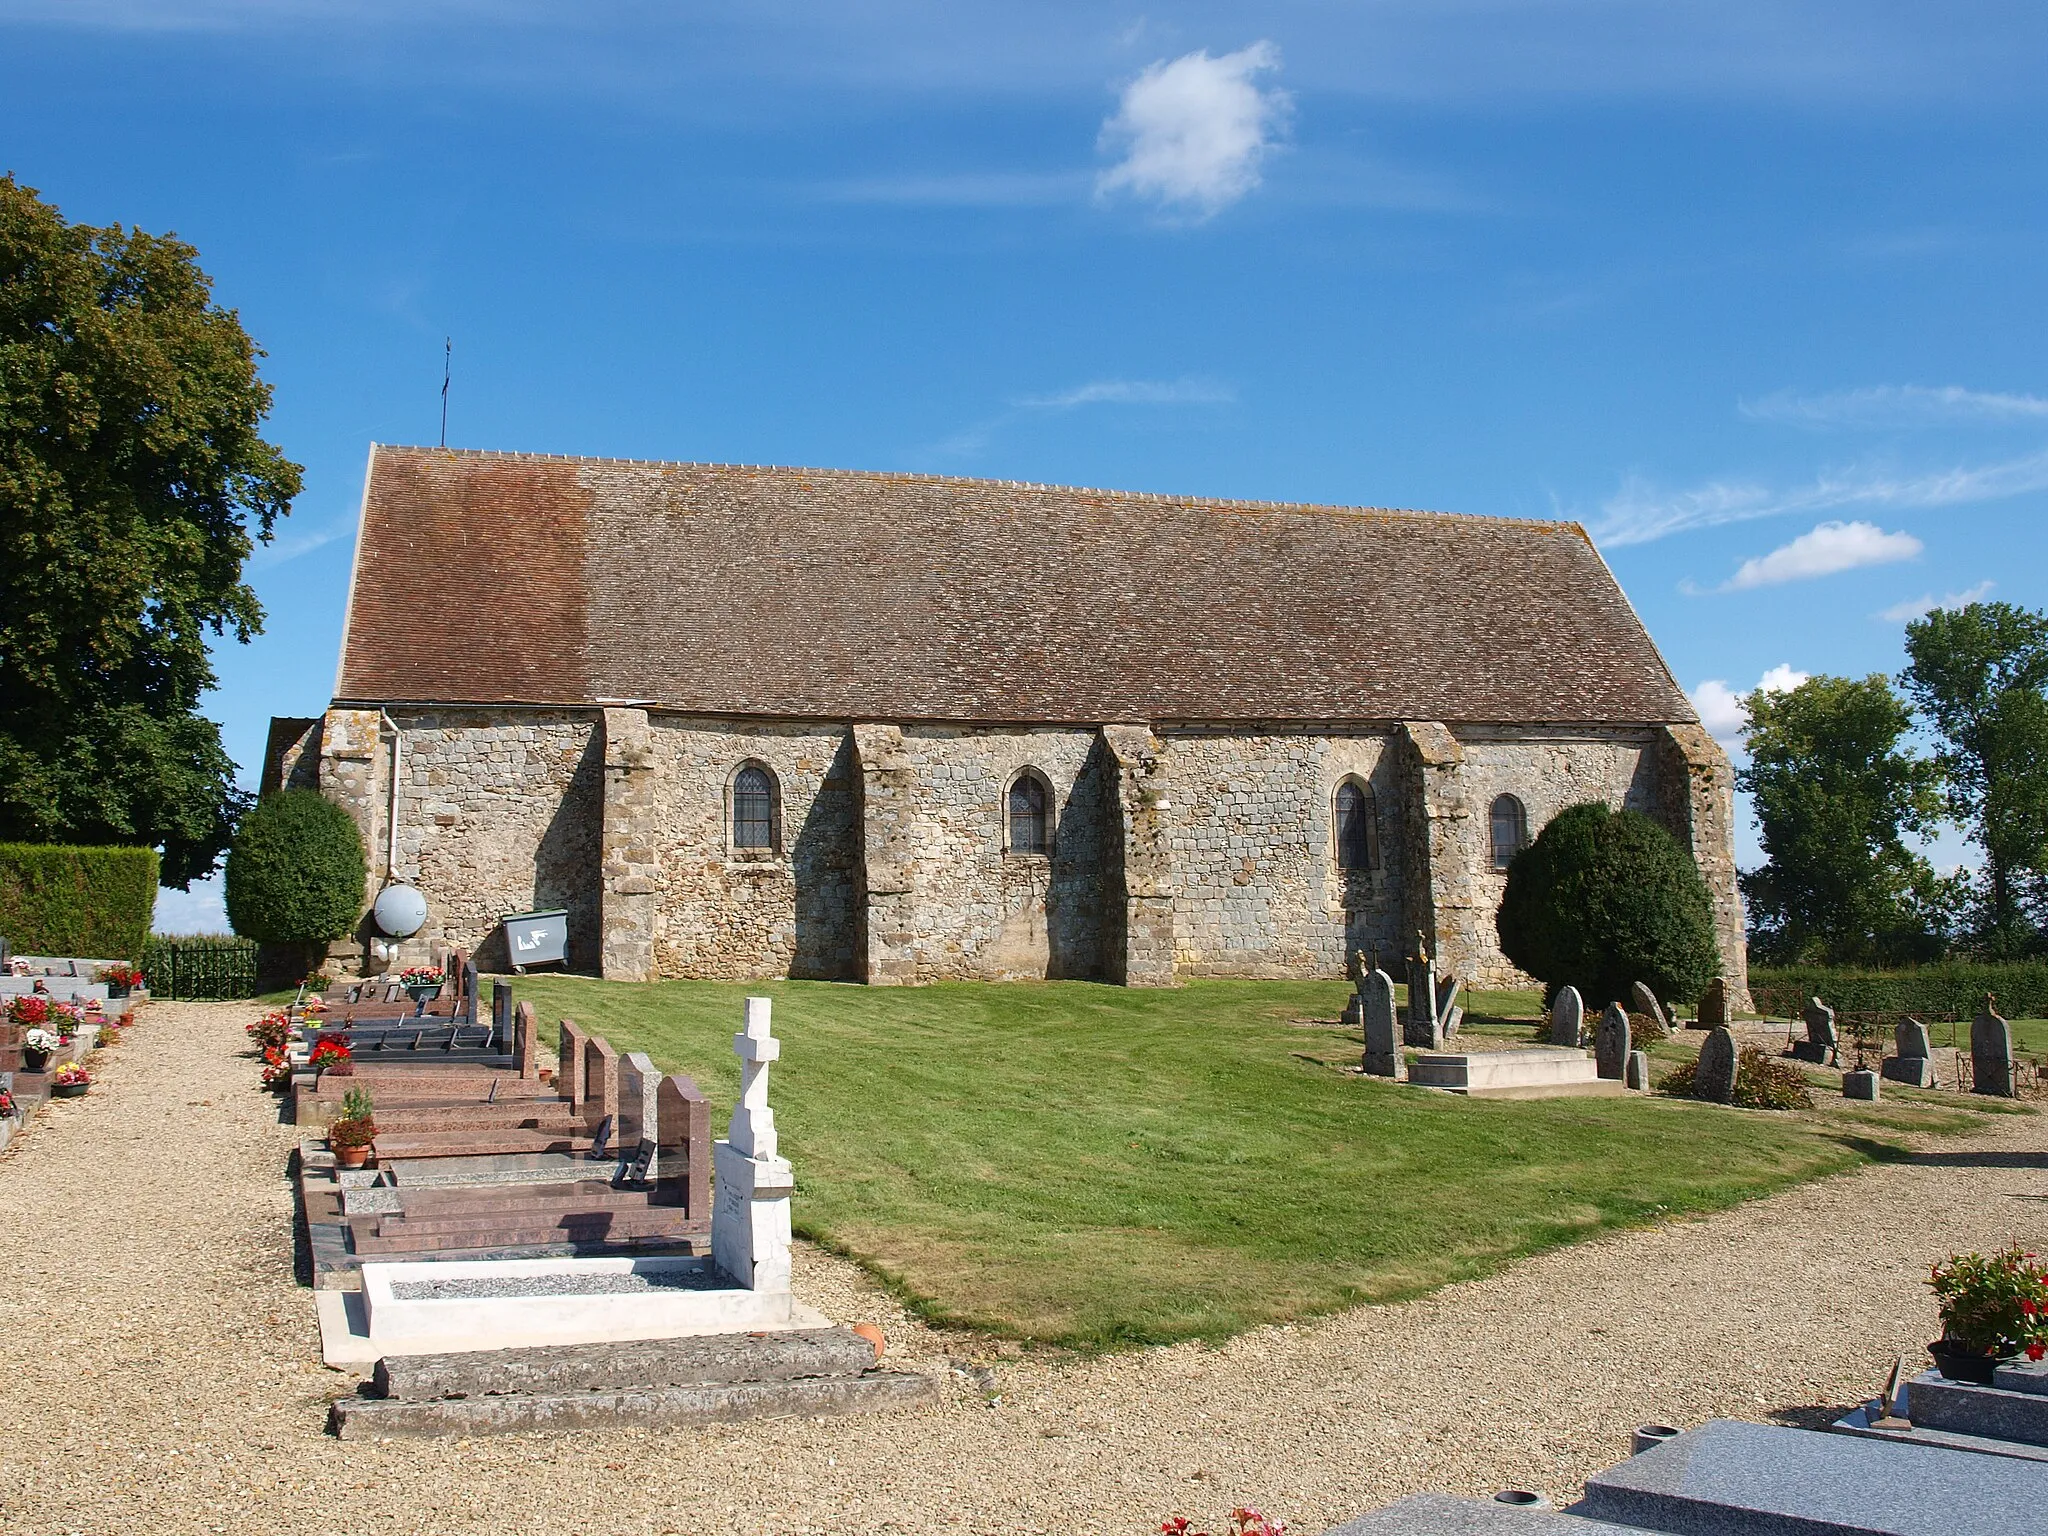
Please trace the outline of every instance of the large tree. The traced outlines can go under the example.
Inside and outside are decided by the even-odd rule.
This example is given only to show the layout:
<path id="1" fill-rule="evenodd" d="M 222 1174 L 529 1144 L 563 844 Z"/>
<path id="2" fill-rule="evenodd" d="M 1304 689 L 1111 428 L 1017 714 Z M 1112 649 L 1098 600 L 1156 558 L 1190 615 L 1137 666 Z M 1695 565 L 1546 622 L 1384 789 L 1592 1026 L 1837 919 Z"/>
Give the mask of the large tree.
<path id="1" fill-rule="evenodd" d="M 1984 856 L 1976 937 L 1980 947 L 1996 959 L 2039 948 L 2048 874 L 2048 615 L 1998 601 L 1933 612 L 1908 626 L 1905 643 L 1910 663 L 1899 680 L 1943 738 L 1938 757 L 1946 776 L 1951 811 L 1966 824 Z"/>
<path id="2" fill-rule="evenodd" d="M 236 313 L 216 305 L 193 248 L 172 237 L 71 223 L 11 175 L 0 177 L 0 840 L 151 844 L 163 850 L 163 879 L 180 887 L 215 867 L 244 802 L 216 725 L 197 714 L 198 700 L 214 683 L 207 633 L 246 641 L 261 628 L 262 610 L 240 573 L 255 539 L 266 539 L 300 488 L 300 469 L 257 433 L 272 398 Z"/>
<path id="3" fill-rule="evenodd" d="M 1936 958 L 1942 946 L 1940 886 L 1926 860 L 1906 845 L 1905 834 L 1928 831 L 1941 813 L 1940 767 L 1901 748 L 1912 726 L 1912 713 L 1882 673 L 1859 679 L 1816 675 L 1788 692 L 1754 692 L 1746 697 L 1750 764 L 1737 773 L 1737 785 L 1752 796 L 1768 863 L 1742 879 L 1759 957 L 1778 963 L 1891 964 Z"/>

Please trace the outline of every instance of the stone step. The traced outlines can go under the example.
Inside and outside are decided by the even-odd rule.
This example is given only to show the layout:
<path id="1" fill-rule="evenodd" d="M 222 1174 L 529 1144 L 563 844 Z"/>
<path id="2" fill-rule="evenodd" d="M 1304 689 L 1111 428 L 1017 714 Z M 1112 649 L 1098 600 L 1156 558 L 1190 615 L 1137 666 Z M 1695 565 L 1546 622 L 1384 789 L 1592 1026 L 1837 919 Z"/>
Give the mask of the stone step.
<path id="1" fill-rule="evenodd" d="M 380 1160 L 559 1152 L 573 1153 L 587 1151 L 593 1140 L 579 1128 L 575 1132 L 517 1128 L 458 1130 L 444 1132 L 410 1131 L 377 1136 L 376 1151 Z"/>
<path id="2" fill-rule="evenodd" d="M 691 1386 L 445 1398 L 422 1401 L 358 1397 L 337 1400 L 330 1410 L 332 1431 L 341 1439 L 489 1434 L 528 1431 L 566 1431 L 610 1427 L 660 1428 L 767 1417 L 794 1417 L 871 1411 L 915 1405 L 934 1395 L 930 1378 L 906 1373 L 876 1371 L 859 1377 L 828 1377 Z"/>
<path id="3" fill-rule="evenodd" d="M 487 1130 L 523 1128 L 556 1132 L 583 1132 L 584 1122 L 567 1103 L 557 1100 L 545 1105 L 510 1103 L 494 1104 L 426 1105 L 401 1101 L 381 1100 L 376 1103 L 376 1121 L 384 1131 L 407 1134 L 445 1130 Z"/>
<path id="4" fill-rule="evenodd" d="M 683 1180 L 661 1180 L 653 1189 L 615 1188 L 603 1174 L 589 1180 L 562 1184 L 520 1184 L 508 1187 L 460 1186 L 397 1191 L 406 1219 L 497 1210 L 516 1211 L 535 1209 L 607 1209 L 652 1205 L 681 1207 L 687 1194 Z M 601 1170 L 607 1165 L 593 1164 L 587 1166 Z"/>
<path id="5" fill-rule="evenodd" d="M 416 1211 L 409 1200 L 397 1211 L 379 1213 L 378 1236 L 391 1237 L 471 1229 L 481 1225 L 525 1224 L 542 1221 L 566 1222 L 580 1218 L 654 1212 L 677 1213 L 687 1209 L 675 1194 L 625 1189 L 596 1194 L 576 1194 L 550 1199 L 537 1199 L 523 1203 L 493 1202 L 472 1206 L 451 1204 Z"/>
<path id="6" fill-rule="evenodd" d="M 421 1231 L 408 1227 L 386 1236 L 381 1225 L 390 1218 L 371 1215 L 347 1218 L 352 1248 L 357 1254 L 382 1256 L 435 1252 L 454 1248 L 499 1249 L 559 1243 L 596 1244 L 652 1239 L 683 1240 L 708 1229 L 708 1220 L 691 1218 L 675 1206 L 630 1211 L 602 1211 L 559 1215 L 488 1215 L 473 1221 L 440 1223 L 438 1230 Z"/>
<path id="7" fill-rule="evenodd" d="M 878 1365 L 875 1345 L 843 1326 L 621 1342 L 547 1346 L 435 1355 L 389 1355 L 380 1360 L 364 1395 L 414 1401 L 508 1393 L 528 1394 L 652 1387 L 699 1386 L 736 1382 L 862 1376 Z"/>
<path id="8" fill-rule="evenodd" d="M 1912 1379 L 1907 1390 L 1907 1410 L 1913 1427 L 2048 1447 L 2048 1396 L 2037 1390 L 2019 1390 L 1951 1381 L 1933 1370 Z M 2024 1380 L 2020 1371 L 2002 1372 L 2009 1380 Z"/>
<path id="9" fill-rule="evenodd" d="M 592 1179 L 608 1180 L 617 1164 L 562 1152 L 524 1152 L 466 1157 L 460 1156 L 413 1159 L 381 1158 L 386 1181 L 409 1193 L 426 1189 L 495 1187 L 515 1185 L 577 1184 Z"/>

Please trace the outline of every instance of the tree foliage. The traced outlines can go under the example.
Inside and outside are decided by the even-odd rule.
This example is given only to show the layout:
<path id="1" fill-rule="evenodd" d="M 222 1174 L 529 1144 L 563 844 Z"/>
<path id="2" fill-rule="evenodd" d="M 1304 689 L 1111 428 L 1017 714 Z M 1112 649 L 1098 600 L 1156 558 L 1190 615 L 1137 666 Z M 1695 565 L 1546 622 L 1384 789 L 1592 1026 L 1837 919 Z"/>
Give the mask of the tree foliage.
<path id="1" fill-rule="evenodd" d="M 214 867 L 243 804 L 217 727 L 195 711 L 214 680 L 206 634 L 247 639 L 260 630 L 262 610 L 240 572 L 256 538 L 266 539 L 300 488 L 300 470 L 257 433 L 272 396 L 256 372 L 259 353 L 233 312 L 215 305 L 193 249 L 173 237 L 72 224 L 11 176 L 0 177 L 0 655 L 0 837 L 34 842 L 147 843 L 163 848 L 163 878 L 180 887 Z"/>
<path id="2" fill-rule="evenodd" d="M 366 861 L 360 831 L 347 812 L 310 789 L 289 789 L 265 796 L 243 817 L 228 857 L 225 882 L 226 910 L 235 933 L 267 944 L 306 945 L 338 938 L 349 932 L 363 914 L 366 888 Z"/>
<path id="3" fill-rule="evenodd" d="M 1942 811 L 1939 766 L 1905 752 L 1900 744 L 1913 725 L 1910 710 L 1882 674 L 1856 679 L 1816 675 L 1787 692 L 1747 695 L 1749 765 L 1736 774 L 1737 785 L 1752 796 L 1767 863 L 1742 879 L 1757 955 L 1773 964 L 1900 964 L 1937 958 L 1944 946 L 1942 889 L 1927 861 L 1905 845 L 1904 835 L 1929 830 Z"/>
<path id="4" fill-rule="evenodd" d="M 1950 811 L 1967 826 L 1985 856 L 1974 937 L 1978 948 L 1993 958 L 2008 958 L 2040 948 L 2048 899 L 2048 615 L 1999 602 L 1935 611 L 1907 626 L 1906 642 L 1909 664 L 1899 681 L 1943 738 L 1937 759 L 1945 775 Z"/>
<path id="5" fill-rule="evenodd" d="M 1575 985 L 1590 1008 L 1623 999 L 1633 981 L 1645 981 L 1661 998 L 1695 997 L 1718 970 L 1711 897 L 1688 852 L 1661 826 L 1640 813 L 1590 801 L 1561 811 L 1512 861 L 1496 926 L 1506 958 L 1553 990 Z"/>

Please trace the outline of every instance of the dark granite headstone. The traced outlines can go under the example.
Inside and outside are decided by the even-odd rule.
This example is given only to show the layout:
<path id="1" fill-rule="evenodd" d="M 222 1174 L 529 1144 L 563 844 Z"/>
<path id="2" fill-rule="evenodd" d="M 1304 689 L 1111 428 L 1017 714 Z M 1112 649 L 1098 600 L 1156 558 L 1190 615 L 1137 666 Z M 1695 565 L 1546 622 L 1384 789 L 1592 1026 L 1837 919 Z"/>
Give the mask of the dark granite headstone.
<path id="1" fill-rule="evenodd" d="M 1879 1073 L 1868 1070 L 1856 1070 L 1843 1073 L 1842 1092 L 1846 1099 L 1875 1102 L 1880 1098 Z"/>
<path id="2" fill-rule="evenodd" d="M 2016 1093 L 2012 1039 L 2009 1023 L 1994 1012 L 1995 999 L 1987 994 L 1985 1003 L 1973 1021 L 1971 1029 L 1971 1050 L 1974 1093 L 2011 1097 Z"/>
<path id="3" fill-rule="evenodd" d="M 1408 1007 L 1406 1013 L 1405 1044 L 1427 1050 L 1438 1050 L 1443 1042 L 1435 1009 L 1436 993 L 1435 966 L 1421 937 L 1418 933 L 1418 946 L 1408 965 Z"/>
<path id="4" fill-rule="evenodd" d="M 1827 1064 L 1835 1060 L 1838 1044 L 1834 1010 L 1828 1007 L 1817 997 L 1812 997 L 1802 1012 L 1807 1035 L 1806 1041 L 1794 1044 L 1793 1054 L 1800 1059 L 1819 1064 Z"/>
<path id="5" fill-rule="evenodd" d="M 1738 1067 L 1738 1053 L 1733 1035 L 1726 1026 L 1718 1026 L 1709 1031 L 1702 1043 L 1696 1068 L 1694 1095 L 1701 1099 L 1724 1104 L 1732 1103 Z"/>
<path id="6" fill-rule="evenodd" d="M 1598 1023 L 1595 1039 L 1596 1070 L 1599 1078 L 1620 1081 L 1625 1077 L 1627 1057 L 1630 1050 L 1630 1025 L 1627 1011 L 1618 1002 L 1608 1004 Z"/>
<path id="7" fill-rule="evenodd" d="M 1553 1046 L 1577 1048 L 1583 1044 L 1584 1008 L 1582 997 L 1575 987 L 1567 985 L 1560 990 L 1551 1007 L 1548 1041 Z"/>
<path id="8" fill-rule="evenodd" d="M 1921 1088 L 1933 1088 L 1936 1084 L 1931 1057 L 1931 1049 L 1926 1025 L 1916 1019 L 1906 1018 L 1895 1029 L 1896 1056 L 1883 1059 L 1879 1068 L 1884 1078 Z"/>
<path id="9" fill-rule="evenodd" d="M 1398 1078 L 1402 1067 L 1396 1018 L 1394 983 L 1383 971 L 1375 970 L 1360 979 L 1358 994 L 1362 1006 L 1365 1049 L 1362 1063 L 1364 1071 L 1371 1075 Z"/>
<path id="10" fill-rule="evenodd" d="M 1700 1000 L 1697 1011 L 1697 1022 L 1700 1027 L 1710 1027 L 1729 1024 L 1728 991 L 1726 978 L 1716 977 L 1708 985 Z"/>

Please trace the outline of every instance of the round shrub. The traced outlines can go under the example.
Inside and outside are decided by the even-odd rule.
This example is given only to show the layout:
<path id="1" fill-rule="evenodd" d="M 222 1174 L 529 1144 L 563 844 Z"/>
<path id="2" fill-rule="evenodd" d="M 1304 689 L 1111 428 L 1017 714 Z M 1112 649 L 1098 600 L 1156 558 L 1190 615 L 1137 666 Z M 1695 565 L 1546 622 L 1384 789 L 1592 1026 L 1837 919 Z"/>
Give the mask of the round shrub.
<path id="1" fill-rule="evenodd" d="M 343 936 L 354 927 L 365 907 L 366 860 L 358 827 L 346 811 L 311 790 L 291 789 L 265 796 L 244 817 L 229 850 L 225 881 L 226 912 L 236 933 L 269 944 L 315 944 Z"/>
<path id="2" fill-rule="evenodd" d="M 1664 828 L 1642 814 L 1592 801 L 1563 810 L 1512 861 L 1496 923 L 1503 954 L 1522 970 L 1544 982 L 1551 995 L 1566 984 L 1578 987 L 1589 1013 L 1624 997 L 1633 981 L 1645 981 L 1660 998 L 1696 996 L 1719 970 L 1710 895 L 1688 852 Z"/>

